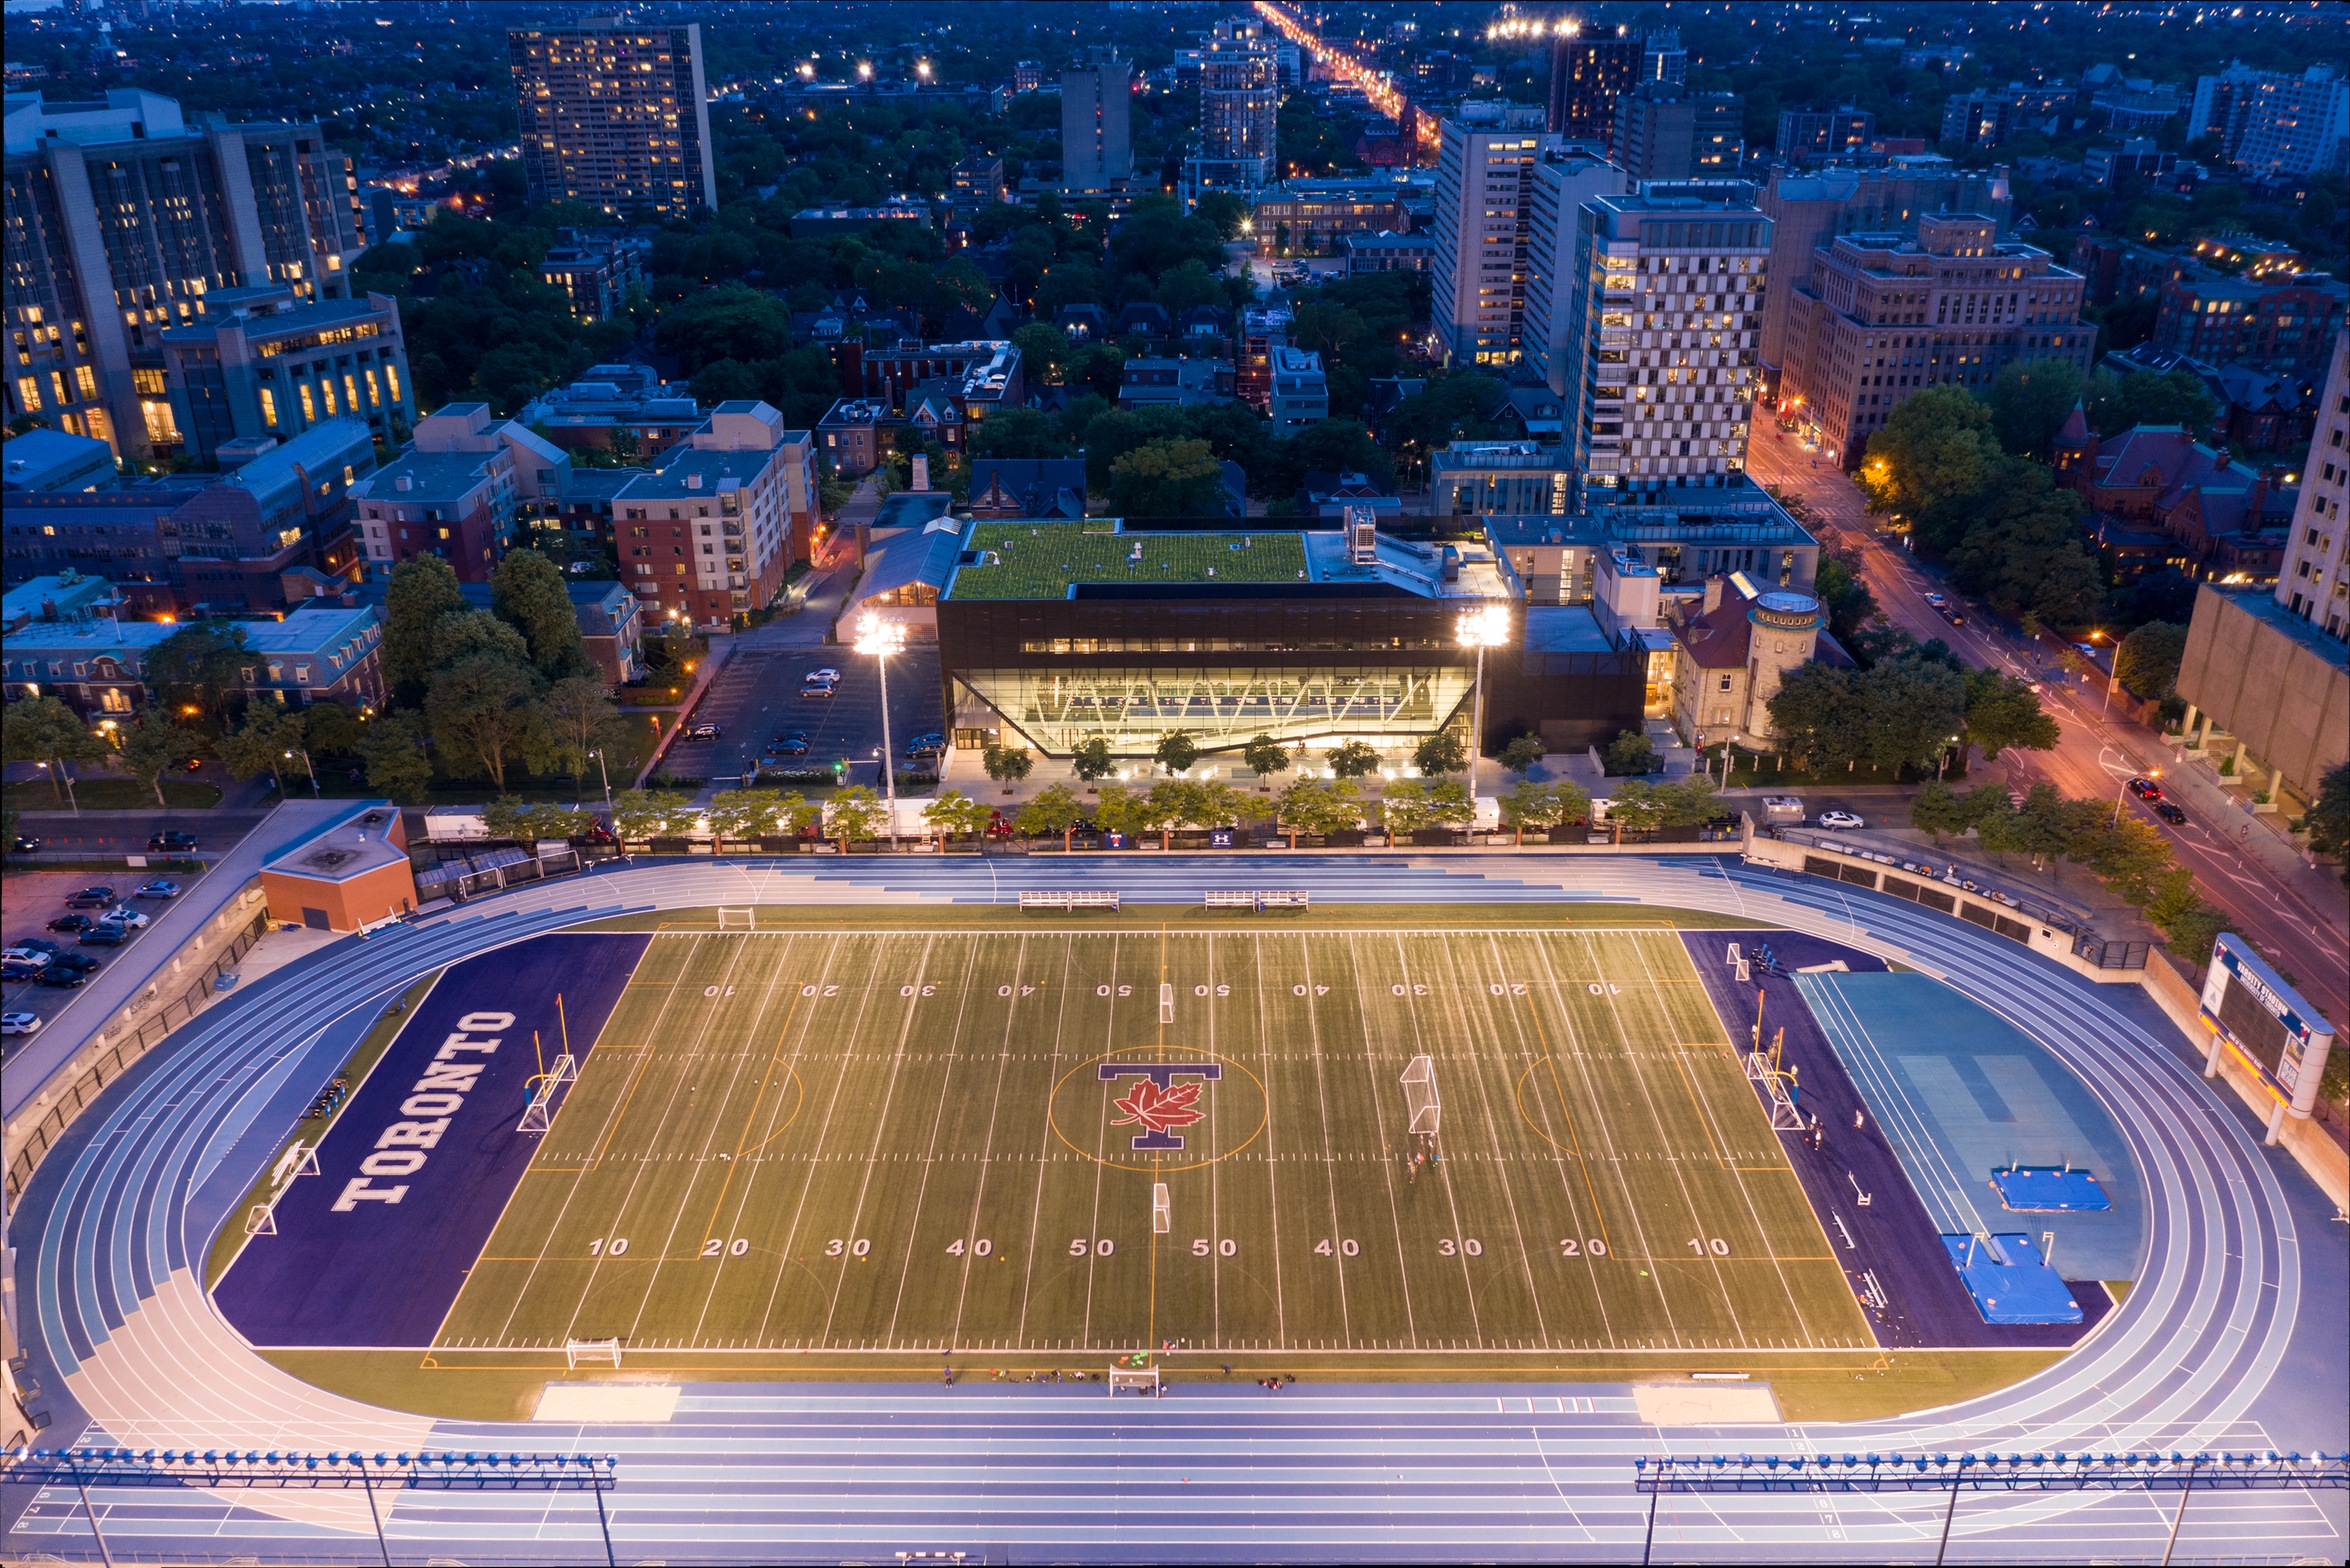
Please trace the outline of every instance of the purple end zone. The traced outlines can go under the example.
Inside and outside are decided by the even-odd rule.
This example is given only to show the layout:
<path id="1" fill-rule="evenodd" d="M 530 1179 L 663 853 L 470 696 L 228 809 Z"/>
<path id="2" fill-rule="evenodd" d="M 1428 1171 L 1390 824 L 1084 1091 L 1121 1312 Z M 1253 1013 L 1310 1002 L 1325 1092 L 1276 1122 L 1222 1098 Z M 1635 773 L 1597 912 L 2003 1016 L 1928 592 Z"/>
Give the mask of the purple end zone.
<path id="1" fill-rule="evenodd" d="M 2095 1282 L 2069 1287 L 2084 1316 L 2079 1324 L 1989 1324 L 1984 1321 L 1944 1250 L 1941 1236 L 1872 1116 L 1861 1130 L 1852 1126 L 1861 1098 L 1792 979 L 1796 969 L 1842 960 L 1854 972 L 1883 972 L 1883 960 L 1822 938 L 1789 931 L 1684 931 L 1685 945 L 1737 1049 L 1743 1054 L 1755 1020 L 1757 988 L 1763 992 L 1763 1045 L 1785 1029 L 1783 1062 L 1798 1068 L 1801 1110 L 1821 1117 L 1825 1145 L 1816 1152 L 1795 1132 L 1777 1135 L 1883 1348 L 2014 1348 L 2072 1346 L 2111 1309 L 2111 1300 Z M 1742 987 L 1726 962 L 1726 947 L 1734 940 L 1746 954 L 1767 945 L 1786 973 L 1772 977 L 1757 969 Z M 1885 1306 L 1867 1306 L 1871 1279 Z M 1860 1191 L 1871 1195 L 1868 1207 L 1856 1202 Z"/>
<path id="2" fill-rule="evenodd" d="M 319 1175 L 297 1177 L 275 1208 L 277 1234 L 252 1237 L 213 1295 L 218 1306 L 247 1341 L 260 1346 L 428 1347 L 538 1145 L 538 1136 L 518 1132 L 528 1081 L 537 1070 L 533 1030 L 552 1062 L 564 1035 L 555 1000 L 560 992 L 572 1055 L 582 1064 L 650 940 L 645 935 L 553 934 L 458 963 L 443 974 L 350 1102 L 318 1149 Z"/>

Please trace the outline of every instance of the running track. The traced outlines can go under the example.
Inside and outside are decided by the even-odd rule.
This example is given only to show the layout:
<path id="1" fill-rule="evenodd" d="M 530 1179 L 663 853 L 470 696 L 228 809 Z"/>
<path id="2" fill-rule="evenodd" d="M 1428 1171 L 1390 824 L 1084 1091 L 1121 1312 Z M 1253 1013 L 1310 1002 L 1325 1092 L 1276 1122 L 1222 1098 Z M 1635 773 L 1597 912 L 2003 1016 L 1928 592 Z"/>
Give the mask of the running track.
<path id="1" fill-rule="evenodd" d="M 60 1415 L 53 1440 L 157 1447 L 581 1449 L 622 1456 L 613 1522 L 622 1560 L 880 1559 L 915 1549 L 1025 1559 L 1619 1559 L 1638 1548 L 1644 1516 L 1627 1465 L 1633 1453 L 2341 1447 L 2343 1235 L 2317 1227 L 2299 1174 L 2272 1161 L 2172 1048 L 2085 982 L 2007 942 L 1893 899 L 1719 859 L 1398 855 L 916 862 L 658 862 L 535 886 L 313 955 L 205 1014 L 112 1090 L 49 1159 L 13 1220 L 21 1324 Z M 262 1364 L 228 1331 L 190 1280 L 221 1204 L 272 1150 L 287 1096 L 305 1097 L 339 1052 L 321 1047 L 421 971 L 587 919 L 628 911 L 747 903 L 1009 901 L 1020 887 L 1094 884 L 1136 902 L 1196 903 L 1204 887 L 1305 886 L 1319 902 L 1612 901 L 1717 910 L 1830 937 L 1931 972 L 2036 1036 L 2101 1096 L 2130 1140 L 2146 1181 L 2151 1232 L 2137 1288 L 2078 1353 L 2039 1376 L 1985 1399 L 1885 1422 L 1662 1431 L 1641 1424 L 1623 1387 L 1171 1391 L 1163 1402 L 1111 1404 L 1099 1391 L 689 1385 L 670 1424 L 644 1427 L 488 1426 L 397 1415 L 316 1391 Z M 360 1500 L 341 1494 L 98 1493 L 116 1554 L 376 1561 Z M 1668 1501 L 1658 1532 L 1662 1559 L 1931 1557 L 1941 1498 L 1802 1497 Z M 403 1494 L 390 1517 L 395 1555 L 480 1561 L 601 1560 L 593 1512 L 578 1500 Z M 1952 1558 L 2158 1558 L 2169 1518 L 2141 1497 L 1984 1498 L 1961 1504 Z M 2343 1559 L 2341 1494 L 2198 1496 L 2180 1556 Z M 12 1550 L 95 1556 L 70 1494 L 46 1494 L 12 1521 Z"/>

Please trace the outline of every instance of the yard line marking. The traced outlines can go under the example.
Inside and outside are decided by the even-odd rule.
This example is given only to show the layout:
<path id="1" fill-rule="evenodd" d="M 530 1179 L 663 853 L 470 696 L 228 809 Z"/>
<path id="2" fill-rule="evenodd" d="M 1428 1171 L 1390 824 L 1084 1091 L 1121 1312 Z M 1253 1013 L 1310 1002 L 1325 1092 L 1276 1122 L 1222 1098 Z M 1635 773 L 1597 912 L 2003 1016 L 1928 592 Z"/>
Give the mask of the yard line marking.
<path id="1" fill-rule="evenodd" d="M 1581 1079 L 1592 1114 L 1594 1129 L 1611 1169 L 1642 1257 L 1653 1255 L 1638 1203 L 1633 1198 L 1622 1160 L 1613 1157 L 1618 1149 L 1608 1125 L 1604 1097 L 1595 1092 L 1582 1035 L 1568 998 L 1568 988 L 1560 982 L 1549 944 L 1536 945 L 1559 1013 L 1559 1023 L 1570 1047 L 1576 1074 Z M 1686 1347 L 1687 1339 L 1675 1319 L 1662 1275 L 1652 1269 L 1648 1274 L 1676 1346 Z M 1588 941 L 1580 949 L 1596 970 L 1597 959 Z M 1602 1228 L 1603 1239 L 1607 1239 L 1611 1255 L 1618 1255 L 1615 1241 Z M 1566 1102 L 1562 1085 L 1560 1089 L 1562 1107 Z"/>
<path id="2" fill-rule="evenodd" d="M 864 1207 L 888 1122 L 888 1115 L 904 1065 L 907 1041 L 912 1033 L 915 1016 L 923 999 L 919 994 L 922 982 L 930 972 L 930 956 L 937 939 L 926 939 L 916 969 L 916 994 L 908 999 L 892 1055 L 889 1077 L 874 1125 L 873 1136 L 859 1184 L 851 1220 L 844 1237 L 852 1239 L 859 1237 Z M 825 1338 L 830 1339 L 842 1286 L 846 1283 L 854 1257 L 844 1252 L 828 1303 L 824 1330 Z"/>
<path id="3" fill-rule="evenodd" d="M 1711 1125 L 1707 1131 L 1724 1168 L 1731 1173 L 1733 1184 L 1766 1255 L 1771 1261 L 1795 1321 L 1804 1331 L 1806 1348 L 1819 1348 L 1822 1343 L 1812 1328 L 1795 1288 L 1776 1255 L 1776 1242 L 1769 1227 L 1765 1223 L 1750 1185 L 1745 1182 L 1739 1168 L 1721 1153 L 1720 1141 L 1714 1140 Z M 1710 1124 L 1711 1120 L 1710 1110 L 1701 1099 L 1695 1082 L 1680 1051 L 1675 1052 L 1675 1062 L 1690 1098 Z M 1635 943 L 1635 951 L 1654 985 L 1655 978 L 1650 958 L 1651 943 Z M 1750 1115 L 1759 1114 L 1761 1106 L 1750 1090 L 1742 1094 L 1743 1107 Z M 1686 949 L 1676 938 L 1673 944 L 1675 956 L 1684 964 L 1691 962 Z M 1712 1014 L 1710 995 L 1707 999 L 1707 1013 Z M 1678 1034 L 1685 1035 L 1693 1031 L 1677 1030 Z M 1673 1022 L 1668 1013 L 1668 1025 Z M 1811 1208 L 1807 1198 L 1805 1208 Z"/>
<path id="4" fill-rule="evenodd" d="M 1277 1173 L 1279 1156 L 1275 1151 L 1273 1131 L 1274 1104 L 1271 1035 L 1265 1016 L 1265 999 L 1270 989 L 1264 979 L 1266 973 L 1261 936 L 1252 933 L 1249 938 L 1254 958 L 1253 971 L 1257 978 L 1257 1009 L 1260 1035 L 1258 1046 L 1264 1061 L 1267 1104 L 1265 1138 L 1267 1192 L 1273 1243 L 1274 1291 L 1276 1310 L 1276 1331 L 1282 1343 L 1287 1341 Z"/>
<path id="5" fill-rule="evenodd" d="M 637 1057 L 620 1101 L 609 1115 L 597 1147 L 581 1170 L 581 1180 L 573 1183 L 549 1219 L 534 1251 L 534 1257 L 543 1261 L 573 1201 L 578 1197 L 587 1175 L 595 1171 L 625 1108 L 642 1078 L 650 1053 Z M 514 1318 L 529 1299 L 531 1283 L 539 1269 L 535 1260 L 531 1269 L 516 1289 L 496 1334 L 485 1338 L 482 1343 L 505 1345 L 512 1329 Z M 655 1010 L 656 1023 L 667 1014 L 670 998 L 663 996 Z M 625 988 L 621 1001 L 615 1003 L 612 1017 L 605 1026 L 609 1029 L 622 1011 L 626 996 Z M 591 1051 L 589 1061 L 591 1072 L 595 1062 L 595 1053 Z M 463 1301 L 466 1291 L 461 1289 L 458 1300 Z M 579 1085 L 574 1085 L 574 1096 L 578 1093 Z M 453 1303 L 450 1316 L 456 1315 Z"/>
<path id="6" fill-rule="evenodd" d="M 1668 1125 L 1652 1091 L 1640 1054 L 1633 1047 L 1631 1034 L 1625 1023 L 1622 1006 L 1614 992 L 1608 992 L 1602 997 L 1625 1044 L 1625 1055 L 1652 1121 L 1662 1135 L 1668 1132 Z M 1709 1264 L 1732 1323 L 1741 1339 L 1745 1338 L 1745 1330 L 1728 1284 L 1710 1251 L 1700 1251 L 1701 1259 Z M 1705 1232 L 1705 1218 L 1694 1198 L 1680 1163 L 1669 1162 L 1676 1188 L 1680 1191 L 1684 1205 L 1702 1237 Z M 1652 1260 L 1662 1262 L 1651 1251 Z"/>
<path id="7" fill-rule="evenodd" d="M 823 1120 L 817 1129 L 800 1176 L 799 1192 L 792 1218 L 781 1239 L 779 1266 L 761 1315 L 758 1338 L 762 1343 L 768 1340 L 768 1326 L 785 1281 L 795 1265 L 794 1247 L 826 1154 L 825 1147 L 854 1058 L 854 1052 L 847 1047 L 858 1039 L 873 996 L 878 995 L 878 986 L 860 986 L 855 1016 L 839 1037 L 845 1044 L 834 1074 Z M 827 955 L 824 973 L 829 974 L 854 937 L 835 936 Z M 879 969 L 885 938 L 875 933 L 874 958 L 866 968 L 868 977 Z"/>
<path id="8" fill-rule="evenodd" d="M 1478 1090 L 1478 1098 L 1485 1115 L 1488 1140 L 1497 1163 L 1504 1158 L 1500 1120 L 1495 1115 L 1485 1080 L 1483 1053 L 1476 1048 L 1475 1037 L 1469 1033 L 1470 1019 L 1466 999 L 1473 994 L 1483 998 L 1477 1009 L 1482 1014 L 1491 996 L 1480 986 L 1472 988 L 1464 979 L 1449 938 L 1442 948 L 1452 973 L 1451 993 L 1455 1016 L 1460 1020 L 1462 1041 L 1469 1046 L 1470 1074 Z M 1517 1209 L 1514 1174 L 1505 1168 L 1499 1178 L 1513 1233 L 1517 1240 L 1520 1264 L 1541 1342 L 1547 1346 L 1551 1337 L 1533 1272 L 1525 1227 Z"/>
<path id="9" fill-rule="evenodd" d="M 731 1104 L 748 1061 L 748 1052 L 729 1048 L 718 1054 L 733 1063 L 724 1091 L 715 1094 L 710 1101 L 693 1107 L 708 1118 L 700 1129 L 699 1150 L 671 1216 L 652 1270 L 645 1281 L 636 1313 L 630 1324 L 629 1338 L 634 1338 L 654 1300 L 663 1268 L 667 1265 L 680 1227 L 684 1224 L 712 1139 L 719 1135 L 721 1108 Z M 771 965 L 751 1015 L 750 1028 L 754 1039 L 775 999 L 775 970 Z M 729 1003 L 736 987 L 722 982 L 720 995 L 708 1008 L 707 1032 L 734 1011 Z M 726 973 L 730 978 L 754 949 L 750 942 L 738 936 Z M 730 1160 L 725 1180 L 731 1180 L 732 1164 Z"/>
<path id="10" fill-rule="evenodd" d="M 671 1078 L 668 1097 L 663 1103 L 648 1144 L 650 1150 L 661 1148 L 661 1134 L 678 1105 L 682 1085 L 691 1074 L 690 1065 L 702 1055 L 716 1011 L 710 1010 L 703 1013 L 693 1035 L 693 1044 L 687 1056 L 689 1070 L 680 1072 Z M 580 1316 L 595 1293 L 608 1259 L 599 1251 L 591 1256 L 587 1277 L 565 1321 L 564 1338 L 575 1337 Z M 623 1234 L 617 1227 L 625 1224 L 628 1208 L 651 1166 L 650 1160 L 638 1162 L 630 1173 L 619 1203 L 612 1208 L 609 1235 Z M 508 1319 L 509 1327 L 514 1312 L 519 1312 L 529 1298 L 531 1281 L 538 1271 L 534 1265 L 531 1276 L 526 1279 Z M 739 949 L 721 969 L 718 982 L 722 988 L 730 980 L 740 955 Z M 688 963 L 701 949 L 698 943 L 688 956 Z M 683 987 L 672 992 L 673 997 L 683 994 Z M 506 1331 L 502 1328 L 499 1342 L 504 1343 Z M 666 1013 L 668 1004 L 664 1002 L 662 1011 Z M 570 1207 L 567 1197 L 565 1211 Z"/>
<path id="11" fill-rule="evenodd" d="M 1319 997 L 1314 976 L 1311 945 L 1302 934 L 1297 938 L 1307 987 L 1306 1006 L 1317 1091 L 1323 1147 L 1323 1167 L 1328 1193 L 1334 1268 L 1338 1275 L 1342 1334 L 1351 1343 L 1353 1336 L 1344 1262 L 1335 1254 L 1345 1233 L 1339 1211 L 1336 1183 L 1336 1162 L 1329 1143 L 1330 1123 L 1322 1044 L 1319 1028 Z"/>
<path id="12" fill-rule="evenodd" d="M 982 938 L 978 932 L 970 936 L 949 1052 L 944 1065 L 912 1211 L 912 1229 L 907 1236 L 899 1281 L 885 1338 L 895 1339 L 906 1281 L 914 1265 L 914 1244 L 919 1228 L 930 1175 L 938 1156 L 938 1131 L 943 1124 L 956 1064 L 959 1060 L 963 1028 L 973 990 L 972 975 Z"/>
<path id="13" fill-rule="evenodd" d="M 787 1082 L 795 1075 L 792 1066 L 782 1059 L 799 1017 L 801 997 L 796 986 L 786 983 L 788 1001 L 786 1016 L 777 1033 L 774 1045 L 704 1229 L 705 1241 L 719 1234 L 720 1215 L 731 1192 L 734 1174 L 746 1165 L 748 1155 L 764 1147 L 780 1134 L 780 1128 L 769 1132 L 765 1138 L 752 1145 L 750 1139 L 778 1067 L 782 1067 Z M 705 1294 L 690 1341 L 698 1344 L 731 1257 L 722 1249 Z M 766 1005 L 770 1005 L 779 976 L 790 972 L 796 936 L 789 934 L 769 973 L 770 1003 L 762 1006 L 759 1021 L 763 1022 Z M 727 1239 L 735 1235 L 756 1172 L 746 1173 L 743 1196 L 736 1205 L 734 1220 L 725 1226 Z M 770 1118 L 781 1113 L 783 1098 L 779 1092 Z"/>
<path id="14" fill-rule="evenodd" d="M 1481 1342 L 1484 1336 L 1475 1287 L 1466 1248 L 1456 1246 L 1464 1296 L 1468 1306 L 1472 1331 Z M 1458 1196 L 1445 1160 L 1432 1161 L 1432 1173 L 1438 1177 L 1447 1202 L 1453 1237 L 1460 1238 L 1467 1234 L 1460 1215 Z M 1404 1009 L 1415 1050 L 1421 1054 L 1430 1054 L 1417 1008 L 1407 998 Z M 1407 985 L 1411 983 L 1411 964 L 1400 935 L 1395 935 L 1396 960 Z M 1374 1072 L 1374 1121 L 1380 1120 L 1378 1074 Z M 1432 987 L 1441 985 L 1430 968 L 1430 983 Z M 1399 1220 L 1398 1248 L 1400 1257 L 1402 1252 Z M 1366 1067 L 1370 1067 L 1370 1052 L 1366 1050 Z M 1392 1177 L 1390 1173 L 1389 1186 L 1392 1199 Z"/>
<path id="15" fill-rule="evenodd" d="M 999 1045 L 996 1085 L 978 1177 L 974 1185 L 971 1208 L 965 1228 L 968 1237 L 976 1236 L 990 1176 L 993 1170 L 993 1134 L 1001 1111 L 1004 1085 L 1013 1053 L 1010 1049 L 1026 969 L 1029 935 L 1024 932 L 1018 936 L 1013 969 L 1013 994 L 1005 1015 L 1002 1038 Z M 972 1266 L 977 1260 L 967 1248 L 959 1280 L 955 1310 L 947 1342 L 949 1349 L 961 1343 L 963 1316 L 967 1302 Z M 1068 988 L 1066 967 L 1067 941 L 1064 937 L 1064 968 L 1061 992 L 1064 1007 Z M 1048 1075 L 1047 1082 L 1055 1081 L 1056 1075 Z M 1030 1254 L 1034 1252 L 1032 1234 Z"/>
<path id="16" fill-rule="evenodd" d="M 1354 934 L 1349 932 L 1346 948 L 1354 981 L 1355 996 L 1363 1046 L 1362 1060 L 1372 1091 L 1371 1113 L 1373 1134 L 1379 1133 L 1378 1082 L 1371 1061 L 1374 1037 L 1368 1013 L 1368 1001 L 1363 982 Z M 1409 1264 L 1403 1253 L 1403 1229 L 1390 1166 L 1382 1136 L 1382 1155 L 1379 1162 L 1383 1189 L 1387 1196 L 1391 1218 L 1391 1234 L 1396 1251 L 1407 1323 L 1416 1349 L 1418 1342 L 1418 1328 L 1410 1291 Z"/>
<path id="17" fill-rule="evenodd" d="M 1563 1151 L 1545 1124 L 1540 1130 L 1552 1149 L 1547 1158 L 1559 1180 L 1560 1190 L 1578 1243 L 1577 1252 L 1603 1332 L 1612 1340 L 1613 1333 L 1598 1275 L 1598 1259 L 1592 1257 L 1586 1244 L 1593 1233 L 1577 1222 L 1579 1205 L 1573 1196 L 1573 1184 L 1566 1169 Z M 1543 1053 L 1542 1062 L 1564 1109 L 1563 1087 L 1557 1083 L 1556 1063 L 1535 997 L 1529 995 L 1526 1010 L 1508 1009 L 1521 1056 L 1530 1056 L 1526 1046 L 1526 1023 L 1530 1018 Z M 1568 1130 L 1570 1143 L 1592 1207 L 1591 1225 L 1605 1245 L 1604 1218 L 1570 1117 Z M 1488 944 L 1497 974 L 1506 975 L 1511 970 L 1502 958 L 1500 942 L 1488 934 Z M 1526 1073 L 1517 1080 L 1521 1088 L 1536 1065 L 1530 1061 Z M 1537 1104 L 1542 1106 L 1546 1125 L 1549 1111 L 1537 1095 Z"/>

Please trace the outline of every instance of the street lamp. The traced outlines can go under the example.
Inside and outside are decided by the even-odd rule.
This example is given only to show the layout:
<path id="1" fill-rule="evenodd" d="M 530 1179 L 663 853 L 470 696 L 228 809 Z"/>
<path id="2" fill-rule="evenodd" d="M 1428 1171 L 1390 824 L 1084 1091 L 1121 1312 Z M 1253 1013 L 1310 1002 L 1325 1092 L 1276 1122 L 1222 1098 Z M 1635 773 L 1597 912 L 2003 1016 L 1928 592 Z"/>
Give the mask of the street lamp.
<path id="1" fill-rule="evenodd" d="M 1486 648 L 1507 645 L 1511 632 L 1511 616 L 1505 604 L 1487 604 L 1477 608 L 1463 611 L 1456 620 L 1456 641 L 1461 646 L 1475 649 L 1477 657 L 1470 762 L 1470 790 L 1473 803 L 1477 796 L 1478 775 L 1482 747 L 1483 671 Z"/>
<path id="2" fill-rule="evenodd" d="M 886 660 L 889 655 L 903 650 L 906 638 L 904 624 L 868 611 L 857 622 L 854 652 L 875 657 L 880 679 L 880 697 L 883 737 L 881 768 L 889 811 L 889 831 L 894 846 L 897 821 L 893 758 L 894 750 L 889 725 L 886 679 Z"/>
<path id="3" fill-rule="evenodd" d="M 603 789 L 608 815 L 613 812 L 613 801 L 604 749 L 599 747 L 593 749 L 591 754 L 597 758 L 603 785 Z"/>
<path id="4" fill-rule="evenodd" d="M 314 768 L 311 763 L 310 755 L 305 747 L 301 751 L 301 757 L 305 764 L 306 771 L 312 784 L 314 799 L 320 794 Z M 295 751 L 289 750 L 284 753 L 285 760 L 292 760 L 295 755 Z"/>

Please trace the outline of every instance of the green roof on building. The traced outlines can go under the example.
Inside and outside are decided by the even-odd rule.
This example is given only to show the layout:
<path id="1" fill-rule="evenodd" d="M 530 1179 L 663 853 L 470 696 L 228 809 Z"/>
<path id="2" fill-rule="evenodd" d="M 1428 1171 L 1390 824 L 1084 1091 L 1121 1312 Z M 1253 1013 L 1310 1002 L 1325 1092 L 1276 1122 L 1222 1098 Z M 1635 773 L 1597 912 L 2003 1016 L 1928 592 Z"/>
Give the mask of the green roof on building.
<path id="1" fill-rule="evenodd" d="M 1074 584 L 1201 584 L 1297 582 L 1308 578 L 1308 560 L 1302 536 L 1293 530 L 1145 533 L 1124 533 L 1116 519 L 1086 519 L 1074 521 L 1000 521 L 975 523 L 965 548 L 967 560 L 957 571 L 947 597 L 956 600 L 1064 599 Z"/>

